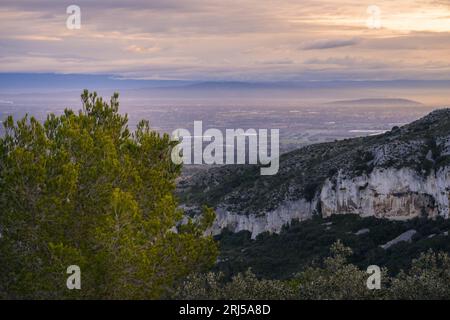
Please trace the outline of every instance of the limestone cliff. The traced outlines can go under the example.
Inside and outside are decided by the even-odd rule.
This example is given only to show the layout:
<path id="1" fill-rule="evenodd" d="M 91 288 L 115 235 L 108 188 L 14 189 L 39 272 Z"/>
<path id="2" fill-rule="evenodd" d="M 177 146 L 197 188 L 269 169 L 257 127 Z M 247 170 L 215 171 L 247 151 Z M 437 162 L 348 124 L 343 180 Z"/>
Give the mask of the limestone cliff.
<path id="1" fill-rule="evenodd" d="M 408 168 L 394 169 L 375 169 L 370 174 L 356 177 L 349 177 L 341 173 L 333 181 L 327 179 L 320 193 L 321 210 L 322 216 L 329 216 L 333 214 L 350 213 L 366 216 L 395 219 L 407 219 L 423 215 L 430 217 L 438 215 L 448 218 L 449 214 L 449 200 L 450 172 L 449 167 L 443 167 L 436 172 L 432 171 L 425 177 L 418 175 L 415 171 Z"/>

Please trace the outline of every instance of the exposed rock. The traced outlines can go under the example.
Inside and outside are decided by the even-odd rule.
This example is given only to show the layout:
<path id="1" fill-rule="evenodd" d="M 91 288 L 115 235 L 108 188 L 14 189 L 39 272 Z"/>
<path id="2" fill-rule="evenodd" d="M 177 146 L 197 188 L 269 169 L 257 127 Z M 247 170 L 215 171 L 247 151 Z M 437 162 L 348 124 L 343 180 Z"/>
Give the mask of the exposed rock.
<path id="1" fill-rule="evenodd" d="M 328 179 L 325 183 L 320 195 L 322 216 L 327 217 L 333 214 L 351 213 L 363 216 L 373 216 L 401 220 L 413 218 L 425 214 L 429 217 L 440 215 L 447 218 L 449 214 L 449 194 L 445 191 L 450 185 L 450 167 L 445 167 L 424 177 L 420 175 L 415 171 L 409 168 L 393 169 L 375 169 L 368 175 L 352 177 L 340 172 L 334 180 Z M 360 185 L 367 186 L 362 189 Z"/>
<path id="2" fill-rule="evenodd" d="M 413 237 L 417 232 L 418 231 L 411 229 L 413 230 L 409 230 L 403 233 L 394 239 L 381 246 L 382 248 L 386 250 L 393 246 L 394 245 L 401 242 L 411 242 Z"/>
<path id="3" fill-rule="evenodd" d="M 279 233 L 284 225 L 288 224 L 293 220 L 304 220 L 310 218 L 316 211 L 318 202 L 323 217 L 328 217 L 334 214 L 357 214 L 364 217 L 373 216 L 380 218 L 388 218 L 394 220 L 405 220 L 424 215 L 431 217 L 440 215 L 447 219 L 449 215 L 449 197 L 448 192 L 443 192 L 450 184 L 450 167 L 444 167 L 436 173 L 432 172 L 426 177 L 421 176 L 413 170 L 408 168 L 396 169 L 376 169 L 368 175 L 352 177 L 339 172 L 334 181 L 327 180 L 321 189 L 319 198 L 310 202 L 305 199 L 301 199 L 297 201 L 287 201 L 274 210 L 261 215 L 248 215 L 237 213 L 221 208 L 217 208 L 217 218 L 213 230 L 213 234 L 218 234 L 222 229 L 227 228 L 234 232 L 249 230 L 252 234 L 252 238 L 265 231 Z M 363 190 L 360 186 L 366 186 Z"/>
<path id="4" fill-rule="evenodd" d="M 245 215 L 233 213 L 221 208 L 216 208 L 216 219 L 214 224 L 210 231 L 213 235 L 218 234 L 225 228 L 235 233 L 245 230 L 250 231 L 253 239 L 259 234 L 266 231 L 273 233 L 273 232 L 277 233 L 281 231 L 282 227 L 289 224 L 294 220 L 302 221 L 311 218 L 312 213 L 316 205 L 316 203 L 300 199 L 300 200 L 286 203 L 275 210 L 271 211 L 264 215 Z"/>
<path id="5" fill-rule="evenodd" d="M 361 229 L 356 232 L 355 235 L 359 235 L 357 236 L 361 235 L 366 234 L 370 232 L 370 229 L 366 228 L 362 229 Z"/>

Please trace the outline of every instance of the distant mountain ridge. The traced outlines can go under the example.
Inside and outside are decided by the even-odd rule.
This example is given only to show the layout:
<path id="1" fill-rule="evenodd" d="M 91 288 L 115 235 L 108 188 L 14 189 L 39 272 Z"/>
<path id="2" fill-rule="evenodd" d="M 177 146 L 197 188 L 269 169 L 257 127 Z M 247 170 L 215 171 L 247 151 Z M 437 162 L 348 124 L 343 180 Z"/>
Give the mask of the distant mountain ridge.
<path id="1" fill-rule="evenodd" d="M 423 104 L 414 100 L 398 98 L 365 98 L 367 99 L 344 100 L 334 101 L 326 104 L 329 105 L 338 105 L 359 106 L 398 106 L 423 106 Z"/>
<path id="2" fill-rule="evenodd" d="M 0 89 L 14 89 L 45 88 L 52 87 L 55 89 L 68 89 L 75 90 L 87 88 L 111 88 L 120 90 L 127 89 L 172 89 L 183 88 L 187 90 L 204 89 L 221 89 L 225 90 L 234 89 L 298 89 L 321 88 L 413 88 L 418 87 L 441 88 L 450 88 L 450 80 L 410 80 L 406 79 L 390 80 L 322 80 L 318 81 L 296 80 L 284 81 L 230 80 L 224 80 L 218 81 L 212 80 L 190 79 L 150 79 L 128 78 L 122 75 L 107 74 L 49 73 L 22 73 L 0 72 Z"/>

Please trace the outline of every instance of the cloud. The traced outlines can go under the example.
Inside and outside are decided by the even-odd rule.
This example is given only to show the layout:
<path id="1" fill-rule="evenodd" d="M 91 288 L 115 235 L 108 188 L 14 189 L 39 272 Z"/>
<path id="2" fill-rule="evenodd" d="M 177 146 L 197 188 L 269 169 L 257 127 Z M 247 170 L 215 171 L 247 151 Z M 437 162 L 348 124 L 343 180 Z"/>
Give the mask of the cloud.
<path id="1" fill-rule="evenodd" d="M 303 0 L 227 0 L 109 0 L 79 0 L 75 3 L 81 7 L 81 30 L 69 30 L 64 26 L 67 17 L 65 5 L 52 0 L 25 0 L 19 1 L 3 0 L 0 15 L 0 72 L 48 72 L 105 73 L 128 77 L 151 78 L 238 80 L 330 79 L 377 78 L 448 78 L 450 61 L 450 37 L 449 20 L 439 18 L 450 16 L 450 9 L 441 4 L 445 0 L 395 0 L 378 0 L 377 4 L 382 10 L 382 30 L 371 30 L 366 27 L 367 7 L 357 0 Z"/>
<path id="2" fill-rule="evenodd" d="M 318 40 L 306 43 L 304 43 L 301 47 L 302 50 L 320 50 L 337 48 L 344 47 L 353 46 L 359 43 L 361 41 L 358 39 L 355 38 L 351 39 L 326 39 Z"/>
<path id="3" fill-rule="evenodd" d="M 375 70 L 381 74 L 385 74 L 387 71 L 403 67 L 406 65 L 400 61 L 382 61 L 378 59 L 372 59 L 360 58 L 352 56 L 336 57 L 332 56 L 325 59 L 313 58 L 308 59 L 303 62 L 303 64 L 313 66 L 317 66 L 321 68 L 328 68 L 328 70 L 332 69 L 334 70 L 339 69 L 343 70 L 347 69 L 358 70 Z"/>
<path id="4" fill-rule="evenodd" d="M 257 61 L 257 64 L 266 65 L 290 65 L 295 63 L 293 60 L 289 59 L 279 59 L 277 60 L 271 60 Z"/>
<path id="5" fill-rule="evenodd" d="M 160 48 L 151 46 L 147 47 L 144 47 L 136 45 L 131 45 L 127 47 L 126 46 L 125 50 L 130 52 L 142 54 L 147 53 L 153 53 L 157 52 L 161 50 Z"/>

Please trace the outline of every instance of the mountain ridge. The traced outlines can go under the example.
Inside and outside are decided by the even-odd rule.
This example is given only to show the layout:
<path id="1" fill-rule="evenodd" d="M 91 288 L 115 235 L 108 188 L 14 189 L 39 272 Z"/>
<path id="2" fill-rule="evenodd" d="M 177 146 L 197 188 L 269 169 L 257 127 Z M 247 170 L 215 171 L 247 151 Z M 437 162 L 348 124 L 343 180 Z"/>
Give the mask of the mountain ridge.
<path id="1" fill-rule="evenodd" d="M 385 106 L 422 106 L 424 105 L 420 102 L 408 99 L 398 98 L 365 98 L 361 99 L 343 100 L 333 101 L 326 104 L 329 105 L 344 105 L 359 106 L 363 105 L 378 106 L 376 105 Z"/>

